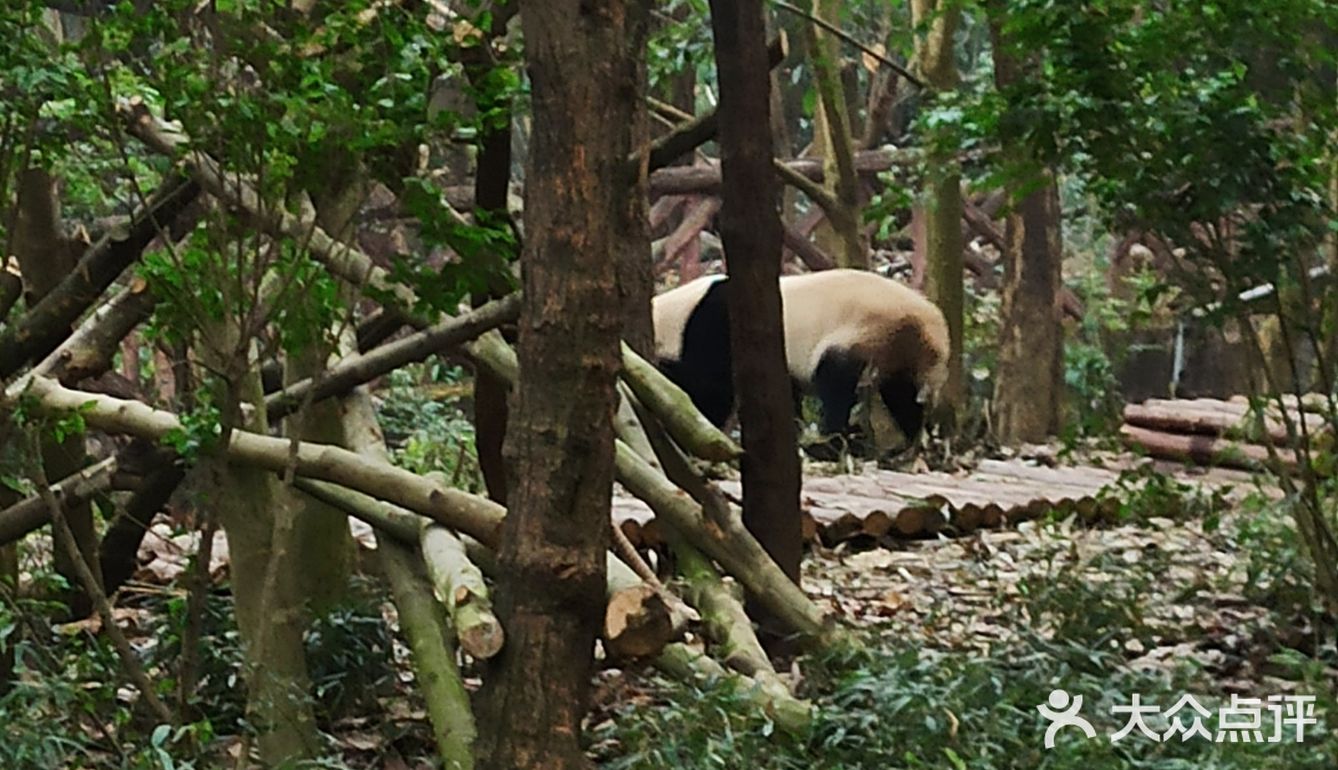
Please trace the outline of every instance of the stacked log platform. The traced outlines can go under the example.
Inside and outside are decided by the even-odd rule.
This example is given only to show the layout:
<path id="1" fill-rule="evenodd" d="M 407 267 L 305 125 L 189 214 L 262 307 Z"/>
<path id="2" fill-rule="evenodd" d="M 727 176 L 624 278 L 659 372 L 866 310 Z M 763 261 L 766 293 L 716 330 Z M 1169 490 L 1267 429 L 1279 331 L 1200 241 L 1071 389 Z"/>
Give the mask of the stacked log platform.
<path id="1" fill-rule="evenodd" d="M 1151 399 L 1139 404 L 1129 404 L 1124 408 L 1121 436 L 1125 444 L 1154 457 L 1200 465 L 1243 469 L 1294 471 L 1297 466 L 1296 445 L 1304 440 L 1313 449 L 1333 448 L 1332 428 L 1320 412 L 1323 402 L 1309 396 L 1302 399 L 1284 399 L 1284 408 L 1273 404 L 1257 413 L 1243 396 L 1225 400 L 1205 398 L 1187 399 Z"/>
<path id="2" fill-rule="evenodd" d="M 1075 514 L 1092 520 L 1113 514 L 1118 507 L 1117 497 L 1102 494 L 1120 481 L 1119 468 L 1087 466 L 1048 467 L 1021 460 L 983 460 L 970 473 L 869 471 L 861 474 L 807 477 L 800 494 L 805 538 L 831 546 L 855 538 L 917 539 L 939 535 L 964 535 L 983 528 L 997 528 L 1053 512 L 1062 515 Z M 621 493 L 614 496 L 614 520 L 633 543 L 641 547 L 655 547 L 663 543 L 663 534 L 649 509 L 639 501 Z M 1204 485 L 1242 482 L 1241 476 L 1217 471 L 1215 476 L 1196 476 L 1187 481 Z M 725 494 L 737 499 L 742 495 L 738 481 L 723 481 L 718 484 Z"/>

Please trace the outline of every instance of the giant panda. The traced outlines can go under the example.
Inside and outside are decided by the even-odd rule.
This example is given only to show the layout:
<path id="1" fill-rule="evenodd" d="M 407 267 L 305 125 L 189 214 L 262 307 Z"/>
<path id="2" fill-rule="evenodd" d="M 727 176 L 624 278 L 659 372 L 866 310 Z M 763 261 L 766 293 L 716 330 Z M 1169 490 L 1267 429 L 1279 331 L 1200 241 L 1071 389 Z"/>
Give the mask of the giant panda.
<path id="1" fill-rule="evenodd" d="M 816 395 L 821 406 L 820 431 L 825 436 L 852 439 L 854 431 L 849 424 L 863 378 L 869 376 L 888 412 L 908 442 L 916 440 L 924 425 L 926 408 L 947 380 L 949 347 L 948 325 L 940 309 L 918 292 L 893 280 L 861 270 L 836 269 L 780 278 L 786 358 L 798 401 L 802 392 Z M 702 277 L 653 298 L 655 354 L 659 368 L 690 396 L 700 411 L 717 426 L 724 425 L 735 407 L 725 276 Z"/>

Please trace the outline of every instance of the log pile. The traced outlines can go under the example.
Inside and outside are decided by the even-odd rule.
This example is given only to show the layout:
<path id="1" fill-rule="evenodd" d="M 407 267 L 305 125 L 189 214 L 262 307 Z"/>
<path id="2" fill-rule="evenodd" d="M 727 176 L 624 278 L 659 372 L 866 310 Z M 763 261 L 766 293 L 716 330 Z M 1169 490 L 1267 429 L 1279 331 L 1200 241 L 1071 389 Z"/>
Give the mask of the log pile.
<path id="1" fill-rule="evenodd" d="M 1120 482 L 1119 469 L 1091 466 L 1047 467 L 1020 460 L 983 460 L 967 475 L 940 472 L 908 473 L 879 470 L 850 475 L 805 478 L 802 493 L 805 538 L 830 546 L 857 538 L 917 539 L 943 534 L 960 535 L 1019 522 L 1053 511 L 1096 520 L 1118 508 L 1117 498 L 1102 494 Z M 649 508 L 635 498 L 621 493 L 614 498 L 614 520 L 629 540 L 643 549 L 663 546 L 666 535 Z M 1240 482 L 1240 476 L 1216 470 L 1212 475 L 1184 479 L 1198 486 Z M 724 481 L 717 486 L 728 495 L 739 495 L 738 482 Z"/>
<path id="2" fill-rule="evenodd" d="M 1276 404 L 1256 410 L 1245 397 L 1238 396 L 1228 400 L 1206 398 L 1186 399 L 1151 399 L 1139 404 L 1129 404 L 1124 408 L 1121 436 L 1126 445 L 1158 458 L 1202 465 L 1255 470 L 1273 469 L 1293 472 L 1298 466 L 1297 447 L 1304 445 L 1315 451 L 1333 447 L 1333 427 L 1321 412 L 1325 407 L 1321 397 L 1285 398 L 1286 409 Z"/>

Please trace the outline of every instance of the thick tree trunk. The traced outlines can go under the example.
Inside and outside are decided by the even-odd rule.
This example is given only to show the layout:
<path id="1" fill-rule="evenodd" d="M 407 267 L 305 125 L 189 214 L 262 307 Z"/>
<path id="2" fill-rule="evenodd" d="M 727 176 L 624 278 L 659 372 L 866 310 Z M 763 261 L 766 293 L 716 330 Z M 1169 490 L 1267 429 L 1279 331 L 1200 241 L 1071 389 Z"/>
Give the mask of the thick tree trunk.
<path id="1" fill-rule="evenodd" d="M 730 338 L 744 452 L 741 462 L 745 524 L 790 579 L 798 583 L 803 544 L 799 503 L 800 471 L 791 387 L 785 359 L 779 280 L 782 239 L 770 130 L 769 68 L 767 58 L 763 7 L 760 0 L 711 3 L 720 94 L 720 138 L 723 180 L 722 234 L 729 274 Z"/>
<path id="2" fill-rule="evenodd" d="M 1053 176 L 1047 172 L 1043 186 L 1023 199 L 1007 216 L 1008 249 L 1004 253 L 1004 284 L 994 406 L 996 437 L 1005 444 L 1040 441 L 1059 432 L 1063 397 L 1062 349 L 1063 333 L 1060 296 L 1062 257 L 1059 195 Z"/>
<path id="3" fill-rule="evenodd" d="M 262 764 L 273 768 L 315 757 L 320 751 L 304 648 L 307 619 L 297 539 L 297 510 L 288 491 L 270 471 L 237 462 L 223 450 L 206 456 L 197 467 L 205 504 L 226 533 L 230 558 L 230 582 L 245 664 L 243 675 L 247 690 L 247 718 L 256 739 Z M 263 387 L 250 340 L 243 337 L 241 319 L 227 316 L 199 330 L 201 365 L 221 374 L 213 381 L 214 403 L 220 406 L 224 427 L 267 436 L 270 427 L 263 406 Z M 231 444 L 235 434 L 224 439 Z"/>
<path id="4" fill-rule="evenodd" d="M 223 456 L 215 456 L 201 463 L 202 483 L 217 519 L 226 531 L 231 559 L 231 585 L 246 664 L 244 675 L 248 691 L 248 718 L 256 730 L 261 760 L 269 767 L 316 756 L 320 748 L 310 700 L 310 683 L 305 662 L 303 637 L 306 626 L 293 539 L 293 516 L 283 489 L 271 472 L 235 463 Z M 261 391 L 258 374 L 245 375 L 231 396 L 255 405 L 260 399 Z M 247 428 L 265 433 L 263 411 Z"/>
<path id="5" fill-rule="evenodd" d="M 950 340 L 949 377 L 931 420 L 950 433 L 956 424 L 956 412 L 963 405 L 964 389 L 962 356 L 964 321 L 963 243 L 961 229 L 963 205 L 960 189 L 960 170 L 954 154 L 934 152 L 927 160 L 928 172 L 922 205 L 915 214 L 923 221 L 925 264 L 925 293 L 943 312 L 948 323 Z M 925 29 L 916 39 L 915 61 L 924 80 L 934 91 L 948 91 L 956 87 L 957 77 L 953 51 L 953 36 L 960 18 L 960 5 L 946 0 L 913 0 L 911 5 L 913 24 L 917 30 Z"/>
<path id="6" fill-rule="evenodd" d="M 579 738 L 588 700 L 594 641 L 603 621 L 613 461 L 613 421 L 622 309 L 608 300 L 620 293 L 618 256 L 630 251 L 627 194 L 633 183 L 626 160 L 631 153 L 638 89 L 613 86 L 626 83 L 639 15 L 620 0 L 536 0 L 521 4 L 533 104 L 534 126 L 525 195 L 524 302 L 519 328 L 520 379 L 514 393 L 505 449 L 512 471 L 499 561 L 502 574 L 496 602 L 509 642 L 492 662 L 481 704 L 479 756 L 483 767 L 510 770 L 517 768 L 582 768 L 588 766 Z"/>
<path id="7" fill-rule="evenodd" d="M 996 437 L 1005 444 L 1041 441 L 1059 431 L 1063 392 L 1062 347 L 1062 254 L 1059 194 L 1054 174 L 1042 169 L 1042 184 L 1010 207 L 1006 220 L 1000 337 L 994 399 Z M 994 48 L 996 86 L 1002 91 L 1023 76 L 1023 63 L 1009 54 L 1001 33 L 1002 18 L 990 22 Z M 1011 162 L 1022 164 L 1028 161 L 1025 148 L 1004 148 Z"/>

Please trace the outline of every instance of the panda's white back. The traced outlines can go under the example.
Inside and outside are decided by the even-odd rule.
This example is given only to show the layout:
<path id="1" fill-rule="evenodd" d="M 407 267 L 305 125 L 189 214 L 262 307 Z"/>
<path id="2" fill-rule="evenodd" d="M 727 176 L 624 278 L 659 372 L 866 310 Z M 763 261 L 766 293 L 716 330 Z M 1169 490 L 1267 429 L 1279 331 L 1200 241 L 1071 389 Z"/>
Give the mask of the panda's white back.
<path id="1" fill-rule="evenodd" d="M 888 332 L 897 325 L 915 318 L 933 305 L 927 299 L 908 286 L 867 271 L 844 269 L 835 269 L 821 272 L 781 277 L 780 282 L 784 312 L 786 354 L 792 376 L 804 383 L 808 383 L 823 355 L 832 348 L 867 352 L 871 346 L 881 345 Z"/>
<path id="2" fill-rule="evenodd" d="M 700 277 L 654 297 L 652 301 L 652 317 L 654 328 L 656 358 L 664 360 L 678 360 L 682 353 L 683 333 L 689 317 L 712 285 L 726 276 L 720 274 Z"/>

